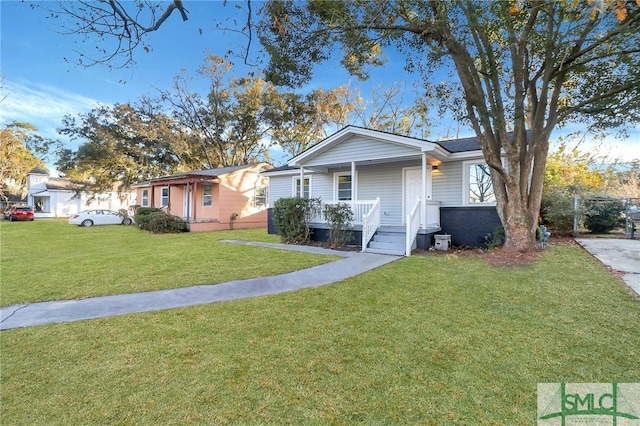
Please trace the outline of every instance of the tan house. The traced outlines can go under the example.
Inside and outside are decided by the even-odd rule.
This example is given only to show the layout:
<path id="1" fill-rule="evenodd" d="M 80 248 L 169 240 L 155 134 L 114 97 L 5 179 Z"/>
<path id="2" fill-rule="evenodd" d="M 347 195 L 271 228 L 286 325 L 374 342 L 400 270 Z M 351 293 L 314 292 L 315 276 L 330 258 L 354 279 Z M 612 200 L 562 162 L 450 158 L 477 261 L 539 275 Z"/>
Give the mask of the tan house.
<path id="1" fill-rule="evenodd" d="M 267 226 L 267 210 L 268 204 L 267 195 L 268 178 L 260 175 L 273 167 L 267 163 L 259 163 L 251 165 L 237 166 L 187 172 L 161 177 L 134 185 L 137 197 L 137 205 L 144 207 L 153 207 L 164 208 L 170 214 L 181 217 L 189 222 L 191 231 L 209 231 L 236 228 L 258 228 Z"/>

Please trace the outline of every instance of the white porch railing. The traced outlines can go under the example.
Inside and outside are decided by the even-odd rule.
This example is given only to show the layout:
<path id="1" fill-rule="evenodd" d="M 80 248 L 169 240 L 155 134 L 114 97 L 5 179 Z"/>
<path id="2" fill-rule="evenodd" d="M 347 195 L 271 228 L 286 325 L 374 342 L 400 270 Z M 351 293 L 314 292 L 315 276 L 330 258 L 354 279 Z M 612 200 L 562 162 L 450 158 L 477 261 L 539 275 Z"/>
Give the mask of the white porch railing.
<path id="1" fill-rule="evenodd" d="M 414 241 L 418 233 L 420 226 L 420 211 L 421 201 L 422 200 L 418 199 L 411 210 L 407 215 L 406 220 L 406 229 L 405 252 L 405 256 L 410 256 L 413 244 Z"/>
<path id="2" fill-rule="evenodd" d="M 346 204 L 350 206 L 352 211 L 354 214 L 354 219 L 353 224 L 360 225 L 364 223 L 365 217 L 369 214 L 377 203 L 379 208 L 379 197 L 375 200 L 352 201 L 348 200 L 340 200 L 322 201 L 322 207 L 318 213 L 313 218 L 310 222 L 322 223 L 326 223 L 327 221 L 324 215 L 324 205 Z"/>
<path id="3" fill-rule="evenodd" d="M 380 198 L 376 198 L 373 204 L 369 210 L 364 216 L 362 222 L 362 251 L 364 252 L 369 242 L 380 226 Z"/>

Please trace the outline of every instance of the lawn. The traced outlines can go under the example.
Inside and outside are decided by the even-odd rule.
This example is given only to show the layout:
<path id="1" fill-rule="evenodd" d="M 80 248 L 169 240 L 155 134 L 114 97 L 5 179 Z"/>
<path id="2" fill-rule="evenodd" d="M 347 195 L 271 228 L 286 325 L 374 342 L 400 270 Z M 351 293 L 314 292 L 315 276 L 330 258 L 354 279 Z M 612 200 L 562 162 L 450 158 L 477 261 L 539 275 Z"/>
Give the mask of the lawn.
<path id="1" fill-rule="evenodd" d="M 280 242 L 277 236 L 267 234 L 265 229 L 156 235 L 140 231 L 134 226 L 99 226 L 86 228 L 70 225 L 64 220 L 37 220 L 32 222 L 16 222 L 0 221 L 0 271 L 2 282 L 0 305 L 5 306 L 18 303 L 71 299 L 173 288 L 278 274 L 306 268 L 333 260 L 332 257 L 254 247 L 241 246 L 219 241 L 225 239 Z"/>
<path id="2" fill-rule="evenodd" d="M 576 245 L 554 245 L 533 265 L 515 268 L 489 267 L 481 257 L 425 256 L 408 257 L 338 284 L 277 295 L 173 310 L 10 330 L 0 333 L 2 352 L 0 423 L 9 425 L 178 424 L 296 424 L 303 425 L 356 424 L 513 425 L 536 424 L 537 382 L 640 382 L 640 301 L 615 277 Z"/>

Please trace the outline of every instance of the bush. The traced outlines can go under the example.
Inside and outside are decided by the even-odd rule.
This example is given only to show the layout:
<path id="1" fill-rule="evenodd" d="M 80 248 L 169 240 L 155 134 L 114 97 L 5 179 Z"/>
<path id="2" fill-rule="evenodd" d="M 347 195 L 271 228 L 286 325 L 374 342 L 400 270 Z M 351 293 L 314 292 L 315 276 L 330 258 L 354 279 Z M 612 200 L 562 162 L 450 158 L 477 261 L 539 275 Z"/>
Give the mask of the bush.
<path id="1" fill-rule="evenodd" d="M 625 227 L 625 219 L 623 213 L 625 210 L 625 204 L 621 199 L 607 198 L 589 199 L 584 200 L 585 213 L 584 226 L 592 233 L 608 233 L 617 228 Z"/>
<path id="2" fill-rule="evenodd" d="M 506 238 L 504 228 L 501 226 L 495 228 L 492 233 L 485 236 L 485 242 L 489 250 L 493 250 L 499 248 L 503 246 Z"/>
<path id="3" fill-rule="evenodd" d="M 351 237 L 351 232 L 347 230 L 352 224 L 354 217 L 353 211 L 349 205 L 345 203 L 339 203 L 334 205 L 330 204 L 325 205 L 323 213 L 330 227 L 329 243 L 333 246 L 344 246 Z"/>
<path id="4" fill-rule="evenodd" d="M 136 225 L 140 229 L 147 230 L 147 224 L 150 219 L 150 215 L 157 213 L 165 213 L 161 208 L 147 207 L 140 207 L 135 211 L 134 218 Z"/>
<path id="5" fill-rule="evenodd" d="M 321 200 L 318 198 L 306 199 L 298 197 L 292 197 L 278 199 L 274 204 L 273 217 L 274 225 L 283 242 L 292 243 L 308 242 L 311 233 L 308 225 L 312 218 L 320 211 Z"/>
<path id="6" fill-rule="evenodd" d="M 180 217 L 167 214 L 162 209 L 156 208 L 141 208 L 136 212 L 135 219 L 136 224 L 139 229 L 151 232 L 155 234 L 162 233 L 173 233 L 188 232 L 189 230 L 188 224 Z"/>
<path id="7" fill-rule="evenodd" d="M 574 196 L 569 192 L 561 190 L 552 190 L 543 194 L 541 209 L 541 219 L 542 223 L 553 229 L 560 230 L 569 231 L 573 229 L 574 213 Z"/>

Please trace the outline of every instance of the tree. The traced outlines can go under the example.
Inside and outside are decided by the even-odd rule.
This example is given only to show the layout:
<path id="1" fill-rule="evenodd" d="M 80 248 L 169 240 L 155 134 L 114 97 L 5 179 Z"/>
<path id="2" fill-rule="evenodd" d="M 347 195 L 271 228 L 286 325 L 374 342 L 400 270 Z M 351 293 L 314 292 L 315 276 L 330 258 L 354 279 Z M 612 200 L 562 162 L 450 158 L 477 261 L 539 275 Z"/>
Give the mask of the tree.
<path id="1" fill-rule="evenodd" d="M 389 1 L 385 2 L 311 1 L 305 3 L 273 0 L 266 4 L 261 29 L 261 39 L 271 58 L 266 74 L 268 78 L 281 84 L 300 85 L 311 77 L 315 64 L 329 58 L 338 45 L 343 53 L 341 63 L 354 74 L 366 79 L 368 66 L 383 65 L 382 53 L 386 47 L 406 56 L 408 71 L 432 71 L 449 67 L 455 71 L 464 100 L 464 118 L 475 131 L 491 174 L 498 212 L 506 232 L 505 249 L 523 251 L 534 248 L 550 135 L 554 128 L 572 120 L 604 128 L 640 121 L 640 4 L 628 2 L 565 2 Z"/>
<path id="2" fill-rule="evenodd" d="M 0 131 L 0 198 L 6 202 L 10 193 L 26 195 L 26 183 L 27 175 L 33 168 L 44 167 L 43 159 L 55 141 L 43 138 L 37 134 L 37 128 L 29 123 L 12 122 Z"/>
<path id="3" fill-rule="evenodd" d="M 197 161 L 185 147 L 185 136 L 169 117 L 154 110 L 153 105 L 148 102 L 135 106 L 128 104 L 118 104 L 111 106 L 98 106 L 88 113 L 79 114 L 77 118 L 67 115 L 59 132 L 81 142 L 78 150 L 60 149 L 56 167 L 68 177 L 77 182 L 82 191 L 95 194 L 105 192 L 111 192 L 116 185 L 119 193 L 127 192 L 133 184 L 162 175 L 180 171 Z"/>
<path id="4" fill-rule="evenodd" d="M 427 74 L 437 70 L 453 70 L 464 100 L 460 114 L 476 133 L 491 173 L 498 213 L 505 229 L 507 250 L 527 250 L 534 247 L 550 134 L 558 126 L 571 121 L 607 128 L 640 121 L 640 3 L 622 0 L 582 1 L 471 1 L 416 0 L 368 2 L 310 0 L 306 2 L 273 0 L 265 3 L 258 26 L 261 41 L 271 58 L 265 77 L 276 84 L 299 85 L 309 80 L 316 65 L 342 51 L 342 65 L 359 78 L 367 78 L 367 67 L 384 65 L 384 49 L 406 56 L 406 71 Z M 109 2 L 113 27 L 108 30 L 115 36 L 127 35 L 129 41 L 138 36 L 127 30 L 136 24 L 136 14 L 119 13 L 119 2 Z M 245 30 L 251 35 L 254 29 L 253 17 L 250 8 Z M 156 31 L 164 21 L 155 19 L 145 29 Z M 94 22 L 91 14 L 75 14 L 84 23 Z M 147 2 L 137 1 L 133 5 L 140 6 Z"/>

